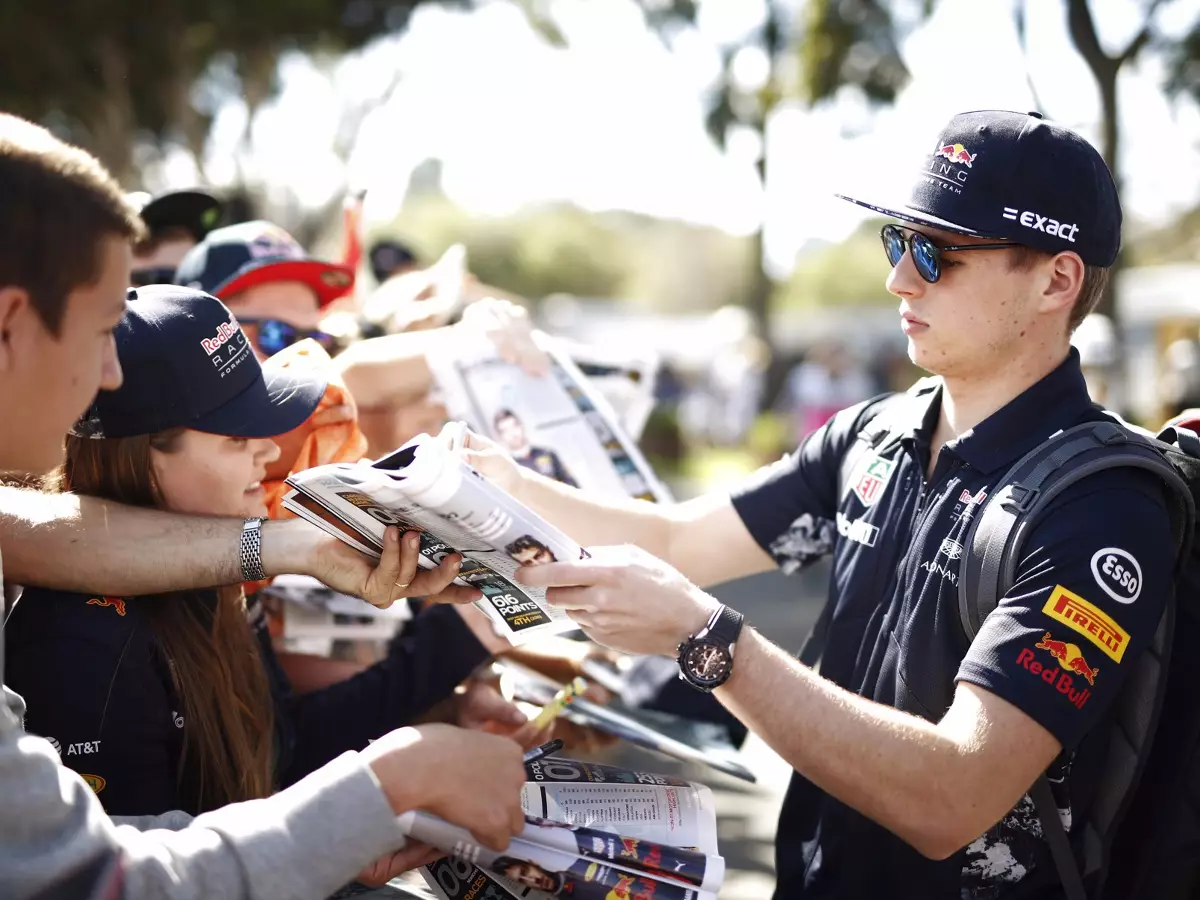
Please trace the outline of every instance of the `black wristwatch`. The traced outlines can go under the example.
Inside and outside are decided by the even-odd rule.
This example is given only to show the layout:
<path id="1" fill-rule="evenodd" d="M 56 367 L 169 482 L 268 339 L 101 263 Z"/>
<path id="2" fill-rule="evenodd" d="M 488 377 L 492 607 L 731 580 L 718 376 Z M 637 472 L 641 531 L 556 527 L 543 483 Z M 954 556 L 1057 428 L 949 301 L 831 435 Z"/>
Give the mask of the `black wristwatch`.
<path id="1" fill-rule="evenodd" d="M 704 627 L 696 635 L 691 635 L 678 645 L 679 678 L 701 692 L 710 692 L 726 682 L 732 673 L 735 646 L 744 622 L 744 615 L 722 604 L 714 612 Z"/>

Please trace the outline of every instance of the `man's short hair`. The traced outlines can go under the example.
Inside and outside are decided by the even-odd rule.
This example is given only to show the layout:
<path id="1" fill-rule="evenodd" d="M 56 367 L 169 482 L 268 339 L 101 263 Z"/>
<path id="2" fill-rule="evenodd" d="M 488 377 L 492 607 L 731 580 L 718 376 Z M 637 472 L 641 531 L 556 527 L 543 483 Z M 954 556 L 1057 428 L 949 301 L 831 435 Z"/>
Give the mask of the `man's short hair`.
<path id="1" fill-rule="evenodd" d="M 1069 315 L 1068 326 L 1068 334 L 1073 333 L 1086 317 L 1095 310 L 1108 284 L 1110 268 L 1085 264 L 1083 281 L 1078 295 Z M 1028 246 L 1022 245 L 1015 248 L 1008 254 L 1010 269 L 1023 272 L 1031 268 L 1038 262 L 1050 258 L 1053 254 Z"/>
<path id="2" fill-rule="evenodd" d="M 507 408 L 503 408 L 496 412 L 493 418 L 493 425 L 495 426 L 505 419 L 512 419 L 520 423 L 520 417 L 512 410 Z"/>
<path id="3" fill-rule="evenodd" d="M 0 287 L 17 286 L 25 289 L 40 320 L 52 334 L 58 335 L 69 293 L 82 286 L 94 283 L 99 276 L 101 240 L 110 235 L 137 241 L 144 237 L 144 226 L 114 179 L 94 156 L 81 149 L 62 142 L 45 129 L 10 114 L 0 113 Z"/>

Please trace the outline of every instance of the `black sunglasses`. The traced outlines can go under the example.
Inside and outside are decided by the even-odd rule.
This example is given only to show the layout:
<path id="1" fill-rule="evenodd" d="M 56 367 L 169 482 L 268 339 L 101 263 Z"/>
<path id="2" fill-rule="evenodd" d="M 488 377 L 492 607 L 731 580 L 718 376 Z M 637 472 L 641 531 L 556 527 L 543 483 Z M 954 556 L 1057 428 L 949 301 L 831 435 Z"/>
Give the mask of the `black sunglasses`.
<path id="1" fill-rule="evenodd" d="M 889 262 L 893 268 L 898 265 L 907 249 L 910 253 L 918 274 L 928 283 L 937 283 L 942 273 L 942 257 L 943 253 L 973 250 L 1008 249 L 1018 246 L 1015 242 L 971 244 L 939 246 L 922 233 L 914 231 L 908 236 L 899 225 L 887 224 L 882 227 L 880 235 Z"/>
<path id="2" fill-rule="evenodd" d="M 337 346 L 337 337 L 321 331 L 300 329 L 284 321 L 266 318 L 262 319 L 238 317 L 238 322 L 243 325 L 254 325 L 257 329 L 256 345 L 268 357 L 304 339 L 313 339 L 331 354 Z"/>

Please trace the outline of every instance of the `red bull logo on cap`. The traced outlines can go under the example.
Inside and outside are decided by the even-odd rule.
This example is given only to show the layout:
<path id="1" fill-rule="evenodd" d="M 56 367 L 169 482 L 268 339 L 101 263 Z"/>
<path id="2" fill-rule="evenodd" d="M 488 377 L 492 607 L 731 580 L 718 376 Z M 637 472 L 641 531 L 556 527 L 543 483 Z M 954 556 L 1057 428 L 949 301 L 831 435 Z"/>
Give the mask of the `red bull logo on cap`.
<path id="1" fill-rule="evenodd" d="M 943 145 L 936 149 L 934 155 L 946 158 L 951 161 L 970 168 L 977 154 L 972 154 L 965 146 L 960 143 Z"/>

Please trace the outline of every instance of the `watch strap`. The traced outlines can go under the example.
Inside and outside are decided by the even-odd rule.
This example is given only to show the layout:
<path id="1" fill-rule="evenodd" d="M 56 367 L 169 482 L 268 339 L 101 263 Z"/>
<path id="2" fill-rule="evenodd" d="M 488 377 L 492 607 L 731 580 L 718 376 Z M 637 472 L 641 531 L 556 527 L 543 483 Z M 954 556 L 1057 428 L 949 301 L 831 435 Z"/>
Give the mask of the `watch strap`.
<path id="1" fill-rule="evenodd" d="M 262 581 L 267 577 L 262 563 L 261 546 L 261 527 L 265 519 L 261 518 L 249 518 L 244 521 L 239 544 L 241 574 L 243 582 L 249 582 Z"/>
<path id="2" fill-rule="evenodd" d="M 722 604 L 715 612 L 708 625 L 697 637 L 703 637 L 714 642 L 732 647 L 740 635 L 744 622 L 744 615 L 726 605 Z"/>

